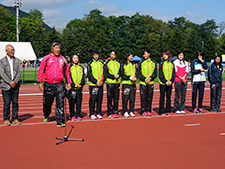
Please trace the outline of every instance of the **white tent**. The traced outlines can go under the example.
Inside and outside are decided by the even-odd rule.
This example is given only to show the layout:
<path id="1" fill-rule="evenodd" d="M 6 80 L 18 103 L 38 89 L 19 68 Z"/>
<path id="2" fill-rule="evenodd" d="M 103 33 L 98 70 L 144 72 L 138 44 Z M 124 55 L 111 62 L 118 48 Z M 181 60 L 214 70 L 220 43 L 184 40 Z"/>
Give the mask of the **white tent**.
<path id="1" fill-rule="evenodd" d="M 33 61 L 31 60 L 36 60 L 37 58 L 32 47 L 30 42 L 0 42 L 0 59 L 4 57 L 6 54 L 6 53 L 5 49 L 6 45 L 10 44 L 14 47 L 15 51 L 15 57 L 16 57 L 23 61 L 24 60 L 28 60 Z"/>

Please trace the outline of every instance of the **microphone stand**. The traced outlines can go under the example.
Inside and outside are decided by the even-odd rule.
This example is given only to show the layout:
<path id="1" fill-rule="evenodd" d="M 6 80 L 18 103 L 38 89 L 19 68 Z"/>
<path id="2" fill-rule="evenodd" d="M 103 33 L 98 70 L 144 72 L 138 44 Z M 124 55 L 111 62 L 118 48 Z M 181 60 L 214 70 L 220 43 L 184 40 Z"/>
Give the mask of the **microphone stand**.
<path id="1" fill-rule="evenodd" d="M 63 138 L 59 137 L 56 137 L 57 140 L 62 140 L 56 143 L 56 145 L 58 145 L 64 142 L 71 141 L 84 141 L 84 139 L 79 139 L 69 138 L 70 135 L 74 127 L 74 126 L 71 125 L 71 129 L 72 128 L 67 136 L 67 125 L 66 120 L 67 122 L 66 117 L 66 96 L 64 99 L 64 104 L 65 102 L 64 106 L 65 110 L 64 116 L 65 124 L 65 136 Z"/>

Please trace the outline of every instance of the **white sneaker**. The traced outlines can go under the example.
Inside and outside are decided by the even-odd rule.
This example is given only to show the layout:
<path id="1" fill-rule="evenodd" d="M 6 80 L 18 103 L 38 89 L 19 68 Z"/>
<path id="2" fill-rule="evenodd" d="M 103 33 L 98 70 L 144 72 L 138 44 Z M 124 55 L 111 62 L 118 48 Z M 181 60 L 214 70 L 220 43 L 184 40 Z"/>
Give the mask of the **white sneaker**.
<path id="1" fill-rule="evenodd" d="M 127 118 L 130 117 L 127 111 L 126 113 L 125 111 L 124 116 L 125 117 Z"/>
<path id="2" fill-rule="evenodd" d="M 92 116 L 90 117 L 92 120 L 96 120 L 98 118 L 94 115 L 90 115 Z"/>
<path id="3" fill-rule="evenodd" d="M 183 114 L 185 114 L 185 111 L 183 110 L 180 112 Z"/>
<path id="4" fill-rule="evenodd" d="M 181 114 L 181 111 L 177 110 L 179 111 L 176 111 L 176 114 Z"/>
<path id="5" fill-rule="evenodd" d="M 135 116 L 133 112 L 130 112 L 130 116 L 132 117 L 136 117 Z"/>
<path id="6" fill-rule="evenodd" d="M 103 117 L 99 114 L 97 114 L 97 118 L 102 119 Z"/>

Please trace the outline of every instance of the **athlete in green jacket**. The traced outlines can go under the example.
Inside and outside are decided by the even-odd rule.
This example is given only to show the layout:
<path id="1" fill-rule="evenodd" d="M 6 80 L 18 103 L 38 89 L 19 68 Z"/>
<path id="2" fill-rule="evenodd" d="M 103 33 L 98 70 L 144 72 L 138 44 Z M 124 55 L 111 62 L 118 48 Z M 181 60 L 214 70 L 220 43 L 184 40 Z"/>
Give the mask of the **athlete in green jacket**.
<path id="1" fill-rule="evenodd" d="M 70 112 L 70 116 L 72 121 L 77 121 L 75 120 L 81 121 L 81 114 L 82 96 L 82 91 L 83 87 L 85 84 L 85 78 L 84 69 L 79 63 L 79 56 L 77 55 L 72 55 L 70 59 L 70 64 L 71 62 L 70 69 L 70 74 L 72 81 L 70 93 L 69 102 Z M 74 109 L 76 103 L 76 116 L 75 113 Z"/>
<path id="2" fill-rule="evenodd" d="M 122 101 L 123 113 L 124 117 L 128 118 L 129 117 L 135 117 L 134 112 L 134 106 L 136 90 L 136 84 L 135 84 L 137 80 L 136 73 L 136 67 L 134 63 L 132 61 L 133 57 L 132 53 L 128 52 L 125 55 L 125 59 L 122 65 L 121 66 L 122 87 Z M 129 99 L 129 112 L 127 109 L 127 105 Z"/>
<path id="3" fill-rule="evenodd" d="M 89 115 L 92 120 L 101 119 L 102 119 L 101 111 L 102 107 L 103 89 L 103 85 L 105 81 L 104 70 L 104 64 L 103 62 L 99 60 L 99 55 L 98 51 L 94 50 L 92 53 L 92 60 L 88 63 L 87 70 L 87 75 L 89 80 L 88 82 L 90 90 L 89 109 L 90 114 Z M 95 113 L 95 104 L 97 101 L 97 109 Z"/>
<path id="4" fill-rule="evenodd" d="M 108 111 L 107 114 L 109 118 L 118 118 L 118 106 L 120 87 L 121 78 L 120 77 L 120 63 L 117 59 L 116 61 L 117 53 L 117 51 L 116 50 L 112 50 L 110 54 L 110 58 L 105 64 L 105 69 L 107 88 L 107 107 Z M 115 103 L 112 103 L 113 102 Z"/>
<path id="5" fill-rule="evenodd" d="M 137 74 L 139 79 L 140 88 L 141 104 L 141 111 L 143 116 L 145 117 L 153 115 L 151 113 L 152 102 L 154 85 L 154 80 L 157 76 L 157 63 L 150 58 L 150 51 L 151 50 L 147 49 L 143 51 L 142 56 L 143 54 L 143 59 L 139 62 Z"/>
<path id="6" fill-rule="evenodd" d="M 175 77 L 175 69 L 173 64 L 170 60 L 172 57 L 172 53 L 171 55 L 170 51 L 165 51 L 167 52 L 163 52 L 162 57 L 163 60 L 162 61 L 160 64 L 159 71 L 159 79 L 158 79 L 160 86 L 160 95 L 159 110 L 159 114 L 163 116 L 171 115 L 171 101 L 172 85 L 174 81 Z M 166 103 L 166 109 L 164 109 L 165 95 L 165 93 L 167 93 L 166 96 L 167 96 Z"/>

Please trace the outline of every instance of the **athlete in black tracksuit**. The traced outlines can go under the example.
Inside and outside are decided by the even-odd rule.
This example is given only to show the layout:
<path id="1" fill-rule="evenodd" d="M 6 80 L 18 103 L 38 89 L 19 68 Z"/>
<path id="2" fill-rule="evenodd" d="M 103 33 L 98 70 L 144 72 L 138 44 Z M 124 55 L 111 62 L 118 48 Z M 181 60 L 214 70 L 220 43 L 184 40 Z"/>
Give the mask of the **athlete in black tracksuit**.
<path id="1" fill-rule="evenodd" d="M 117 59 L 116 61 L 117 53 L 117 51 L 116 50 L 112 50 L 110 54 L 110 58 L 111 57 L 105 64 L 105 71 L 107 87 L 107 106 L 108 110 L 107 114 L 109 118 L 118 118 L 118 106 L 120 91 L 120 84 L 121 80 L 120 75 L 120 63 Z"/>
<path id="2" fill-rule="evenodd" d="M 123 116 L 128 117 L 135 117 L 134 112 L 134 106 L 136 91 L 136 80 L 137 82 L 136 73 L 136 66 L 132 61 L 133 57 L 132 53 L 128 52 L 125 55 L 125 59 L 123 63 L 121 65 L 121 69 L 120 69 L 122 80 L 122 102 L 123 112 Z M 129 111 L 127 108 L 128 100 L 129 102 Z"/>
<path id="3" fill-rule="evenodd" d="M 138 68 L 137 75 L 139 79 L 140 88 L 141 104 L 141 112 L 143 116 L 148 117 L 146 116 L 151 116 L 152 103 L 154 84 L 154 80 L 157 76 L 157 63 L 150 58 L 150 50 L 146 49 L 148 50 L 144 50 L 142 54 L 143 54 L 143 58 L 139 63 Z"/>
<path id="4" fill-rule="evenodd" d="M 104 67 L 104 63 L 100 60 L 99 59 L 99 55 L 97 51 L 93 51 L 92 56 L 93 57 L 91 61 L 88 63 L 87 70 L 88 82 L 90 91 L 89 106 L 89 111 L 90 111 L 89 115 L 92 120 L 101 119 L 102 119 L 102 111 L 101 113 L 102 108 L 103 90 L 103 85 L 105 81 Z M 97 109 L 95 112 L 95 106 L 97 102 Z"/>
<path id="5" fill-rule="evenodd" d="M 70 74 L 72 81 L 70 93 L 69 104 L 70 110 L 70 114 L 71 118 L 73 121 L 76 120 L 77 117 L 79 121 L 80 119 L 81 121 L 81 113 L 82 95 L 82 91 L 83 87 L 85 84 L 85 79 L 84 68 L 78 63 L 79 59 L 80 58 L 76 55 L 73 55 L 71 58 L 71 62 L 72 64 L 70 66 Z M 74 109 L 76 103 L 76 116 L 75 113 Z M 75 64 L 74 62 L 73 60 L 75 60 Z"/>

